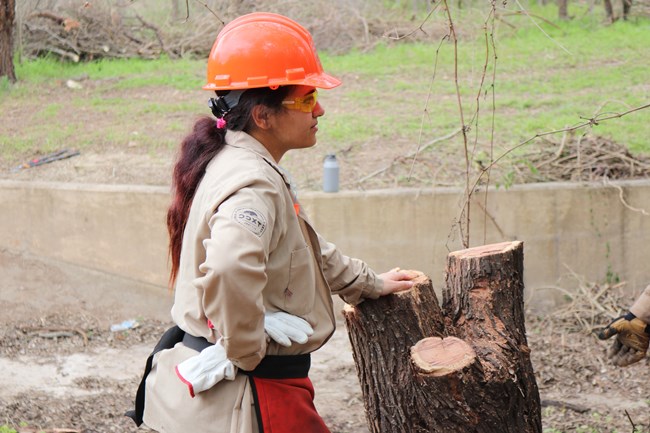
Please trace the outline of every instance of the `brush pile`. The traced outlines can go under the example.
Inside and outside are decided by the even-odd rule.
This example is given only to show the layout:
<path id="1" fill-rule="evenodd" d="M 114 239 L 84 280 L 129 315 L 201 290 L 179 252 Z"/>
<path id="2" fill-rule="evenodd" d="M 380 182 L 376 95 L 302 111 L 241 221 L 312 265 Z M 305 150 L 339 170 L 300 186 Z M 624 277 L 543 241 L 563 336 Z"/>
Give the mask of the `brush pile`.
<path id="1" fill-rule="evenodd" d="M 166 55 L 173 59 L 188 54 L 209 52 L 211 44 L 222 25 L 214 16 L 202 16 L 199 22 L 192 23 L 193 32 L 188 32 L 184 35 L 179 35 L 173 26 L 166 25 L 164 30 L 132 10 L 127 14 L 123 8 L 112 7 L 97 3 L 86 2 L 83 6 L 76 8 L 60 8 L 53 11 L 47 10 L 35 10 L 26 17 L 22 23 L 22 53 L 29 58 L 53 55 L 64 60 L 76 62 L 108 58 L 136 58 L 151 59 Z"/>
<path id="2" fill-rule="evenodd" d="M 353 48 L 368 49 L 381 40 L 388 41 L 408 34 L 410 40 L 422 39 L 446 32 L 443 23 L 429 23 L 426 31 L 413 31 L 419 24 L 406 20 L 398 14 L 383 10 L 367 0 L 304 1 L 298 9 L 294 3 L 279 2 L 275 0 L 241 1 L 183 2 L 171 1 L 173 8 L 157 3 L 154 12 L 135 2 L 51 2 L 25 10 L 18 18 L 17 44 L 25 57 L 30 58 L 52 55 L 67 61 L 79 62 L 104 58 L 157 58 L 163 55 L 174 58 L 190 55 L 206 58 L 217 34 L 226 23 L 238 16 L 255 11 L 270 11 L 288 16 L 298 21 L 310 31 L 318 48 L 333 53 L 343 53 Z"/>
<path id="3" fill-rule="evenodd" d="M 600 283 L 590 282 L 574 274 L 579 286 L 572 290 L 567 290 L 561 287 L 556 287 L 564 296 L 566 302 L 544 318 L 568 332 L 591 334 L 616 318 L 626 313 L 628 307 L 632 304 L 634 297 L 625 291 L 625 282 Z"/>
<path id="4" fill-rule="evenodd" d="M 537 182 L 572 181 L 585 182 L 603 180 L 646 178 L 650 177 L 650 157 L 632 155 L 626 147 L 606 138 L 597 136 L 569 135 L 559 143 L 546 139 L 541 142 L 534 152 L 522 156 L 514 166 L 520 183 Z"/>

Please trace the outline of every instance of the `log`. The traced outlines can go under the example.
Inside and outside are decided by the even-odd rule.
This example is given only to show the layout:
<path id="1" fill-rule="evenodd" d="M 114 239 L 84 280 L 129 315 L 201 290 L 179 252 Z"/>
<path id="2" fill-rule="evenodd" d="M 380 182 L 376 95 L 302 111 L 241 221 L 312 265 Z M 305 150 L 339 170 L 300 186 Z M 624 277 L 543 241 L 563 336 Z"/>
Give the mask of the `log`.
<path id="1" fill-rule="evenodd" d="M 458 251 L 448 255 L 442 308 L 439 303 L 430 279 L 418 272 L 413 289 L 372 300 L 367 300 L 355 307 L 347 305 L 343 312 L 352 348 L 358 377 L 361 386 L 369 429 L 373 433 L 422 433 L 426 432 L 463 433 L 541 433 L 541 405 L 526 338 L 523 303 L 523 242 L 507 242 Z"/>

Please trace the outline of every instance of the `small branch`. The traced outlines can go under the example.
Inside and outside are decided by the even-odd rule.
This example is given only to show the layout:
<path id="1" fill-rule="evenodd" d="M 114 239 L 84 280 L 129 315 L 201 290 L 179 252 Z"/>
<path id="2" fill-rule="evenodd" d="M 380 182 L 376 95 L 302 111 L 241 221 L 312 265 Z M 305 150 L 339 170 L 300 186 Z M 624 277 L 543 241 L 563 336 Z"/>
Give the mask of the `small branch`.
<path id="1" fill-rule="evenodd" d="M 520 8 L 523 13 L 530 18 L 533 23 L 544 35 L 557 45 L 568 54 L 571 55 L 573 54 L 569 51 L 558 42 L 550 36 L 538 25 L 536 21 L 532 19 L 532 15 L 528 13 L 518 0 L 514 0 Z"/>
<path id="2" fill-rule="evenodd" d="M 624 412 L 626 415 L 629 421 L 633 428 L 632 433 L 636 433 L 637 432 L 637 428 L 635 424 L 631 418 L 627 410 L 624 410 Z"/>
<path id="3" fill-rule="evenodd" d="M 55 14 L 52 12 L 46 11 L 43 11 L 39 12 L 35 12 L 28 16 L 27 19 L 37 18 L 36 17 L 49 19 L 55 22 L 60 25 L 61 25 L 65 22 L 66 18 L 63 17 Z"/>
<path id="4" fill-rule="evenodd" d="M 364 29 L 364 36 L 363 34 L 365 46 L 370 44 L 370 32 L 367 20 L 363 17 L 357 8 L 352 7 L 348 6 L 348 10 L 357 17 L 357 18 L 361 23 Z"/>
<path id="5" fill-rule="evenodd" d="M 225 21 L 218 16 L 206 3 L 198 0 L 194 0 L 196 1 L 200 4 L 202 5 L 213 15 L 221 22 L 221 24 L 225 26 Z M 186 22 L 189 18 L 189 0 L 186 0 L 186 5 L 187 15 L 185 20 Z"/>
<path id="6" fill-rule="evenodd" d="M 424 124 L 425 118 L 428 113 L 429 102 L 431 98 L 433 85 L 437 74 L 437 68 L 439 56 L 439 52 L 442 45 L 445 40 L 448 39 L 449 35 L 445 35 L 440 41 L 435 53 L 434 62 L 434 68 L 432 76 L 430 82 L 424 109 L 422 115 L 419 133 L 418 138 L 418 145 L 415 152 L 412 154 L 413 158 L 410 169 L 408 177 L 410 179 L 412 175 L 414 169 L 418 154 L 420 150 L 422 139 L 422 135 L 424 128 Z"/>
<path id="7" fill-rule="evenodd" d="M 51 52 L 57 54 L 62 57 L 67 57 L 75 63 L 79 63 L 80 59 L 79 55 L 59 49 L 55 47 L 44 47 L 43 50 Z"/>
<path id="8" fill-rule="evenodd" d="M 557 29 L 561 28 L 554 23 L 539 15 L 533 14 L 527 11 L 507 11 L 503 14 L 506 16 L 519 15 L 523 15 L 536 18 Z"/>
<path id="9" fill-rule="evenodd" d="M 404 39 L 414 34 L 419 31 L 426 33 L 423 28 L 424 25 L 429 19 L 441 3 L 437 3 L 433 9 L 427 15 L 419 26 L 411 31 L 403 35 L 392 36 L 388 36 L 389 39 L 394 40 L 399 40 Z"/>
<path id="10" fill-rule="evenodd" d="M 82 329 L 78 328 L 46 328 L 31 327 L 27 328 L 23 328 L 22 330 L 36 335 L 42 338 L 47 338 L 70 337 L 76 333 L 82 337 L 85 347 L 88 343 L 88 336 Z"/>
<path id="11" fill-rule="evenodd" d="M 505 233 L 497 222 L 495 218 L 484 206 L 480 201 L 475 202 L 484 213 L 485 217 L 490 219 L 490 220 L 493 224 L 503 239 L 507 239 L 509 238 Z M 486 241 L 484 238 L 484 243 L 485 245 Z M 485 226 L 487 226 L 486 222 L 485 224 L 484 222 Z M 487 229 L 484 230 L 487 231 Z"/>
<path id="12" fill-rule="evenodd" d="M 153 31 L 160 45 L 162 51 L 166 53 L 170 58 L 174 57 L 167 48 L 165 44 L 158 28 L 152 24 L 144 20 L 140 15 L 136 13 L 135 15 L 136 17 L 144 27 L 149 29 Z"/>
<path id="13" fill-rule="evenodd" d="M 470 207 L 470 198 L 472 189 L 470 189 L 470 165 L 467 133 L 468 129 L 465 122 L 461 95 L 458 76 L 458 40 L 450 10 L 448 5 L 447 0 L 443 0 L 449 25 L 450 35 L 454 45 L 454 80 L 457 103 L 458 103 L 459 115 L 461 127 L 461 131 L 463 135 L 463 147 L 465 159 L 466 190 L 465 191 L 466 199 L 465 204 L 461 213 L 461 222 L 459 225 L 463 247 L 468 249 L 469 245 Z M 464 221 L 465 225 L 463 228 L 463 211 L 465 216 Z M 465 228 L 465 233 L 462 232 Z"/>
<path id="14" fill-rule="evenodd" d="M 622 204 L 628 209 L 632 211 L 640 213 L 644 216 L 650 216 L 650 213 L 644 209 L 638 208 L 633 207 L 627 203 L 624 197 L 624 193 L 623 188 L 618 185 L 612 184 L 606 176 L 603 181 L 606 186 L 613 187 L 619 191 L 619 198 Z"/>
<path id="15" fill-rule="evenodd" d="M 445 140 L 452 138 L 460 132 L 460 129 L 458 129 L 442 137 L 437 138 L 427 143 L 422 147 L 417 149 L 409 154 L 405 155 L 406 158 L 410 158 L 416 156 L 418 152 L 422 151 L 433 145 Z M 388 170 L 398 161 L 399 158 L 394 158 L 389 165 L 386 166 L 371 173 L 356 181 L 357 184 L 363 183 L 363 182 Z"/>

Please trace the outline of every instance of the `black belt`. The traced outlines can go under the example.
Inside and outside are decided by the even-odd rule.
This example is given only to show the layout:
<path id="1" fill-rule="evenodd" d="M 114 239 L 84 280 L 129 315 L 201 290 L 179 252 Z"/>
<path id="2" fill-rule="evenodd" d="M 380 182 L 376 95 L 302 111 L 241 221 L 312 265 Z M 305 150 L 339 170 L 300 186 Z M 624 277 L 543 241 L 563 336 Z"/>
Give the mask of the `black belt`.
<path id="1" fill-rule="evenodd" d="M 182 341 L 185 346 L 193 349 L 199 352 L 201 352 L 206 348 L 212 345 L 206 338 L 202 337 L 197 337 L 190 334 L 185 333 L 183 337 Z"/>
<path id="2" fill-rule="evenodd" d="M 310 369 L 311 361 L 310 354 L 302 354 L 298 355 L 266 355 L 254 370 L 248 371 L 239 369 L 239 372 L 248 376 L 266 379 L 284 379 L 303 378 L 307 377 Z M 199 352 L 213 344 L 203 337 L 197 337 L 189 334 L 185 334 L 182 340 L 183 344 Z"/>

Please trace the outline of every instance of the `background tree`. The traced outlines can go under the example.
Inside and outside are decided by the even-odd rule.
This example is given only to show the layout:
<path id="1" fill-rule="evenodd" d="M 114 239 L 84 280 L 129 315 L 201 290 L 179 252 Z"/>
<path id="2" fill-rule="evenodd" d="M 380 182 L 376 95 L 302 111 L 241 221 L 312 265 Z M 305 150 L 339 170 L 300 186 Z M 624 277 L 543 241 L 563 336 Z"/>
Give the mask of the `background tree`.
<path id="1" fill-rule="evenodd" d="M 559 11 L 558 16 L 559 14 L 559 19 L 563 20 L 567 20 L 569 19 L 568 14 L 568 0 L 558 0 L 558 5 Z"/>
<path id="2" fill-rule="evenodd" d="M 7 76 L 10 82 L 15 82 L 16 78 L 13 60 L 13 34 L 15 19 L 15 0 L 0 0 L 0 77 Z"/>

